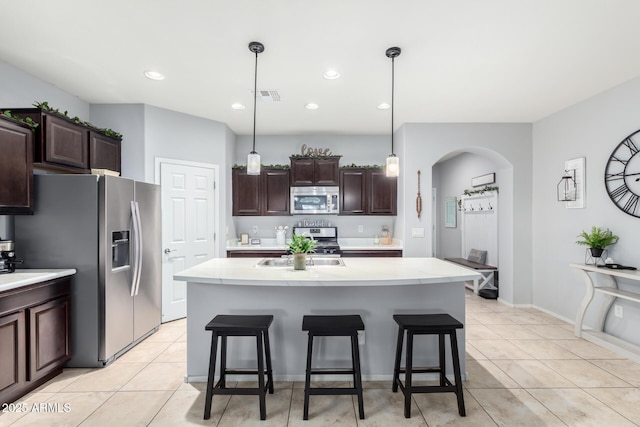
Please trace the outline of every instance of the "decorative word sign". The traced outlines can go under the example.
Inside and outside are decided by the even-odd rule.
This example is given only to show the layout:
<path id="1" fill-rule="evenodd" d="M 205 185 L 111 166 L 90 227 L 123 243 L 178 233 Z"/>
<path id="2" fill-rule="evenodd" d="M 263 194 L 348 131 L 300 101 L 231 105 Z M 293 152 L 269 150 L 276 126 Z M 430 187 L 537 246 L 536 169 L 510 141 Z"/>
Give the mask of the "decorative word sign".
<path id="1" fill-rule="evenodd" d="M 332 154 L 329 148 L 315 148 L 309 147 L 305 144 L 303 144 L 301 148 L 301 155 L 306 156 L 319 156 L 317 157 L 326 156 L 331 156 Z"/>

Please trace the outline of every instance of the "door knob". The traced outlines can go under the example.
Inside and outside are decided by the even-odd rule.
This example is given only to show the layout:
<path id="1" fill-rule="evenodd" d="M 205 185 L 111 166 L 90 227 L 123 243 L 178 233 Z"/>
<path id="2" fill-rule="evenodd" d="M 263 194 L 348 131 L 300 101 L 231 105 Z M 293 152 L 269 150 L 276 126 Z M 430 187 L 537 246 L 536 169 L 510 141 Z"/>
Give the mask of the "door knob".
<path id="1" fill-rule="evenodd" d="M 178 250 L 172 250 L 168 248 L 165 248 L 164 251 L 165 254 L 168 254 L 172 252 L 176 251 Z"/>

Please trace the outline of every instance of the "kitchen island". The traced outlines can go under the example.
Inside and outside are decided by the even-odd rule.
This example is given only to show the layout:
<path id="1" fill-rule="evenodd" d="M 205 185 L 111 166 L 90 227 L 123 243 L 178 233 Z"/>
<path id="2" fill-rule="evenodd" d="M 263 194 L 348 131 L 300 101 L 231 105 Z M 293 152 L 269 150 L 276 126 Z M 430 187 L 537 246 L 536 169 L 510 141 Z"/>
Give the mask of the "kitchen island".
<path id="1" fill-rule="evenodd" d="M 343 258 L 345 266 L 310 266 L 306 271 L 294 271 L 292 267 L 256 266 L 261 258 L 218 258 L 203 263 L 175 275 L 174 279 L 187 281 L 187 382 L 206 382 L 211 334 L 205 331 L 205 326 L 216 314 L 274 314 L 274 321 L 270 330 L 274 378 L 281 380 L 304 380 L 307 335 L 301 331 L 302 316 L 306 314 L 361 314 L 366 328 L 364 335 L 360 337 L 363 380 L 389 380 L 392 376 L 395 344 L 397 337 L 397 326 L 392 318 L 392 314 L 447 312 L 463 323 L 465 319 L 465 281 L 478 280 L 481 276 L 472 270 L 434 258 Z M 334 367 L 337 359 L 342 366 L 350 365 L 350 350 L 346 340 L 335 338 L 326 340 L 317 346 L 318 367 L 327 359 Z M 247 337 L 229 340 L 229 365 L 237 367 L 255 367 L 255 342 Z M 420 337 L 414 345 L 414 364 L 437 365 L 436 337 Z M 465 334 L 463 329 L 458 335 L 462 371 L 465 372 Z"/>

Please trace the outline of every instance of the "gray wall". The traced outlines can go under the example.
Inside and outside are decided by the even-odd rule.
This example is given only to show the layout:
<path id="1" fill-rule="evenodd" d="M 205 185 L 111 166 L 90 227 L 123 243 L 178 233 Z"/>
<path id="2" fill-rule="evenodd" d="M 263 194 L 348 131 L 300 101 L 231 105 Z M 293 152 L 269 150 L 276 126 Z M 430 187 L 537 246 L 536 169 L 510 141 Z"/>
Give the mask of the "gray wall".
<path id="1" fill-rule="evenodd" d="M 533 126 L 533 157 L 534 161 L 533 182 L 533 280 L 535 284 L 532 304 L 573 321 L 585 292 L 585 287 L 581 278 L 568 264 L 584 262 L 585 248 L 574 243 L 578 234 L 594 225 L 609 228 L 620 237 L 619 242 L 609 248 L 609 254 L 618 263 L 640 267 L 640 219 L 626 214 L 613 205 L 606 192 L 604 184 L 604 173 L 606 162 L 618 143 L 630 134 L 640 128 L 640 77 L 537 122 Z M 556 202 L 556 185 L 562 175 L 565 160 L 586 156 L 586 207 L 582 209 L 566 209 L 563 202 Z M 637 332 L 640 322 L 640 309 L 637 304 L 624 301 L 615 301 L 624 307 L 624 318 L 618 319 L 609 314 L 605 330 L 640 345 L 640 336 Z M 631 286 L 623 280 L 619 280 L 620 287 L 626 288 Z M 588 316 L 586 320 L 593 327 L 593 318 Z"/>
<path id="2" fill-rule="evenodd" d="M 256 140 L 256 150 L 261 156 L 261 163 L 266 164 L 290 164 L 289 156 L 296 154 L 301 154 L 301 148 L 303 144 L 315 148 L 329 148 L 333 155 L 342 155 L 340 162 L 341 167 L 353 163 L 360 165 L 384 165 L 391 148 L 390 136 L 368 135 L 307 135 L 265 136 L 257 135 Z M 251 151 L 252 141 L 252 136 L 238 136 L 235 154 L 234 163 L 246 165 L 246 156 Z"/>
<path id="3" fill-rule="evenodd" d="M 140 181 L 155 182 L 146 180 L 144 165 L 145 165 L 145 108 L 144 104 L 92 104 L 90 108 L 92 120 L 103 124 L 102 126 L 113 129 L 123 134 L 123 138 L 121 148 L 121 176 Z"/>
<path id="4" fill-rule="evenodd" d="M 48 101 L 49 105 L 62 111 L 67 111 L 70 116 L 77 116 L 85 120 L 90 120 L 90 112 L 88 103 L 63 91 L 56 87 L 16 68 L 0 60 L 0 108 L 32 108 L 32 103 Z M 0 237 L 4 239 L 14 239 L 13 217 L 0 215 Z"/>
<path id="5" fill-rule="evenodd" d="M 62 111 L 67 111 L 71 117 L 76 116 L 84 120 L 90 120 L 90 110 L 89 103 L 58 88 L 0 60 L 0 107 L 5 108 L 13 107 L 26 108 L 32 108 L 34 102 L 41 102 L 48 101 L 49 105 Z"/>
<path id="6" fill-rule="evenodd" d="M 442 259 L 449 257 L 464 257 L 468 255 L 461 252 L 461 243 L 462 237 L 460 225 L 461 215 L 457 212 L 456 228 L 448 228 L 444 226 L 445 219 L 444 212 L 446 199 L 452 197 L 458 198 L 462 195 L 464 190 L 473 190 L 471 183 L 471 178 L 494 172 L 497 167 L 491 160 L 475 154 L 465 152 L 445 161 L 439 162 L 433 167 L 433 178 L 434 186 L 437 190 L 436 228 L 437 232 L 436 247 L 436 256 Z M 423 194 L 423 205 L 425 197 Z"/>

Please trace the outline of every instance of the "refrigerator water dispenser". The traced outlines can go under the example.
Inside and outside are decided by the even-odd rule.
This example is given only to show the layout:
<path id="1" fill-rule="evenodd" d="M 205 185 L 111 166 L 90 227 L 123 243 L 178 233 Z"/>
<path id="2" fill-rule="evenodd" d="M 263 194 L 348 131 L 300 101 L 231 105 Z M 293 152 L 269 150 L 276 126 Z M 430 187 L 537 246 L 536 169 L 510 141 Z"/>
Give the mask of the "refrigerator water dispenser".
<path id="1" fill-rule="evenodd" d="M 130 243 L 129 236 L 130 232 L 127 230 L 123 231 L 116 231 L 112 232 L 112 269 L 128 266 L 130 265 L 129 258 L 129 253 Z"/>

